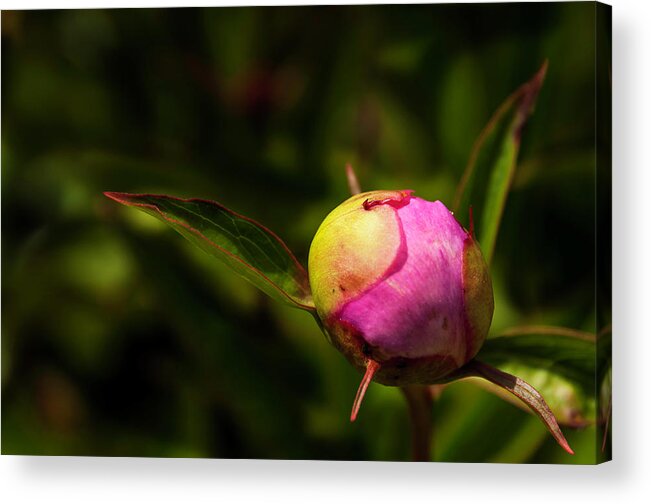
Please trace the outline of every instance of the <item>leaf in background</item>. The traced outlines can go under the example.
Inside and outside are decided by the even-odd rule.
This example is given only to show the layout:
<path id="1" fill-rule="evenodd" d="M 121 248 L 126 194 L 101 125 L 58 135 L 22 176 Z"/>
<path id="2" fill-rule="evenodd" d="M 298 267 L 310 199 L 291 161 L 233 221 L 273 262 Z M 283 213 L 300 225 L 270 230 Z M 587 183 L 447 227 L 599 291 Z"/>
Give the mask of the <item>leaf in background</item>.
<path id="1" fill-rule="evenodd" d="M 580 385 L 587 392 L 592 393 L 595 388 L 595 335 L 590 333 L 566 328 L 551 326 L 526 326 L 513 328 L 486 340 L 477 357 L 480 360 L 499 367 L 515 363 L 525 365 L 530 368 L 548 371 Z"/>
<path id="2" fill-rule="evenodd" d="M 273 298 L 295 307 L 314 311 L 308 280 L 307 273 L 284 243 L 273 233 L 253 220 L 237 214 L 216 202 L 198 199 L 181 199 L 163 195 L 137 194 L 106 192 L 106 196 L 122 204 L 135 207 L 165 222 L 190 241 L 214 257 L 221 260 L 241 276 Z"/>
<path id="3" fill-rule="evenodd" d="M 479 378 L 467 378 L 447 385 L 435 406 L 435 433 L 434 460 L 442 462 L 463 461 L 515 463 L 526 463 L 548 440 L 549 433 L 537 416 L 529 414 L 531 410 L 513 411 L 513 404 L 477 385 L 476 381 L 491 385 L 486 380 Z M 576 459 L 567 457 L 565 462 L 575 462 Z M 508 392 L 503 393 L 513 398 Z M 490 436 L 485 435 L 490 431 Z"/>
<path id="4" fill-rule="evenodd" d="M 478 239 L 487 262 L 491 262 L 502 215 L 515 170 L 521 139 L 522 130 L 533 109 L 544 80 L 547 68 L 546 61 L 536 74 L 506 99 L 495 112 L 474 143 L 470 158 L 456 192 L 452 210 L 463 218 L 466 209 L 472 206 L 477 220 L 476 226 Z M 461 222 L 468 227 L 469 222 Z"/>
<path id="5" fill-rule="evenodd" d="M 596 404 L 594 398 L 574 382 L 565 378 L 554 372 L 519 363 L 500 364 L 500 370 L 516 376 L 524 380 L 541 393 L 557 420 L 559 424 L 573 428 L 581 428 L 594 423 L 596 415 Z M 490 382 L 476 378 L 469 378 L 468 381 L 523 409 L 525 405 L 502 388 Z"/>
<path id="6" fill-rule="evenodd" d="M 482 378 L 502 388 L 512 394 L 526 404 L 543 422 L 549 431 L 561 447 L 571 454 L 574 454 L 563 434 L 553 413 L 539 392 L 533 387 L 521 378 L 511 375 L 482 362 L 476 360 L 472 360 L 462 368 L 467 376 L 472 376 Z"/>
<path id="7" fill-rule="evenodd" d="M 594 397 L 596 360 L 596 334 L 563 327 L 538 325 L 532 326 L 513 327 L 487 340 L 477 356 L 479 360 L 489 363 L 528 382 L 540 392 L 559 423 L 572 427 L 583 427 L 595 421 L 596 413 L 596 405 Z M 479 385 L 514 404 L 518 403 L 497 384 L 491 383 L 484 383 Z"/>

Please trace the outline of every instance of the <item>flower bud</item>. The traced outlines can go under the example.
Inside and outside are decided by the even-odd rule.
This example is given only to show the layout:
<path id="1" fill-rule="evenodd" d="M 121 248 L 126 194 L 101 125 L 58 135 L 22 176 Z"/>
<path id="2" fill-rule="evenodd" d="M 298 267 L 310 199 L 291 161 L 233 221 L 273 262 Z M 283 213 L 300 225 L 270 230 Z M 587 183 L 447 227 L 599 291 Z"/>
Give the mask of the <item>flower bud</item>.
<path id="1" fill-rule="evenodd" d="M 489 330 L 493 312 L 493 293 L 489 273 L 477 243 L 440 201 L 430 202 L 413 196 L 411 191 L 374 191 L 355 195 L 333 210 L 321 224 L 311 244 L 308 271 L 315 305 L 324 329 L 331 342 L 360 370 L 366 371 L 365 384 L 372 379 L 387 385 L 425 384 L 434 383 L 465 364 L 478 352 Z"/>

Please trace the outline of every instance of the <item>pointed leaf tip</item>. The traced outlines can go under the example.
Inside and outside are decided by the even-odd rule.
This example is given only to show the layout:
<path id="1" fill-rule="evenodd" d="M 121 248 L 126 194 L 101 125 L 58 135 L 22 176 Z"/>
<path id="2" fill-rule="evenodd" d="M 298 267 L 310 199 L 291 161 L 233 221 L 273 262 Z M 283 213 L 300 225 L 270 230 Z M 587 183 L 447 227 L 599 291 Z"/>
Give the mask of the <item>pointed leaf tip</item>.
<path id="1" fill-rule="evenodd" d="M 487 263 L 491 263 L 500 224 L 511 185 L 516 170 L 523 129 L 533 110 L 544 81 L 548 65 L 546 60 L 532 77 L 511 94 L 495 111 L 474 142 L 468 161 L 455 193 L 452 210 L 456 212 L 472 203 L 476 204 L 477 228 L 478 240 Z"/>
<path id="2" fill-rule="evenodd" d="M 119 203 L 137 208 L 163 221 L 191 242 L 212 256 L 222 261 L 235 272 L 273 298 L 292 306 L 314 312 L 315 308 L 312 300 L 307 273 L 303 267 L 282 240 L 270 230 L 250 218 L 238 214 L 214 201 L 193 198 L 183 199 L 165 195 L 104 192 L 105 196 Z"/>
<path id="3" fill-rule="evenodd" d="M 374 376 L 380 368 L 380 364 L 372 359 L 368 359 L 366 370 L 358 389 L 355 397 L 351 414 L 350 421 L 353 422 L 356 420 L 361 404 L 367 389 Z"/>
<path id="4" fill-rule="evenodd" d="M 120 196 L 122 195 L 122 193 L 109 191 L 105 191 L 104 193 L 103 191 L 104 196 L 108 197 L 108 198 L 118 202 L 122 203 L 123 201 Z"/>
<path id="5" fill-rule="evenodd" d="M 574 451 L 572 450 L 562 432 L 554 415 L 544 399 L 536 389 L 522 379 L 504 372 L 480 361 L 473 360 L 465 366 L 466 372 L 466 376 L 476 376 L 482 378 L 503 388 L 524 402 L 542 421 L 559 445 L 570 455 L 574 455 Z"/>

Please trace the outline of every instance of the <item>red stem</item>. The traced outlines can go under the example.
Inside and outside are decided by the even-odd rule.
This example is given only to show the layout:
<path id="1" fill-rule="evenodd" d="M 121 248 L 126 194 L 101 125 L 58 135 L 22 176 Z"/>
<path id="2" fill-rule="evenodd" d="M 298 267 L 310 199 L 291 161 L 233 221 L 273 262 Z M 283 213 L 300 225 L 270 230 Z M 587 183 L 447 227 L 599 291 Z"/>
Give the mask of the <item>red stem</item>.
<path id="1" fill-rule="evenodd" d="M 432 393 L 429 386 L 421 385 L 410 385 L 408 386 L 400 387 L 408 403 L 412 429 L 412 461 L 430 461 L 430 451 L 432 439 L 432 410 L 433 400 Z"/>

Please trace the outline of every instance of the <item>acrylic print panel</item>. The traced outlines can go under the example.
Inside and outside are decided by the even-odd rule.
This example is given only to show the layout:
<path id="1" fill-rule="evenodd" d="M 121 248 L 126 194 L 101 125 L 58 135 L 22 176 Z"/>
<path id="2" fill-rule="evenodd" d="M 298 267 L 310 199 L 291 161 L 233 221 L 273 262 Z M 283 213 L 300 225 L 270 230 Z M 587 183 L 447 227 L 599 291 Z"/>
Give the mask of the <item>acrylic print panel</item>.
<path id="1" fill-rule="evenodd" d="M 24 11 L 2 12 L 3 129 L 2 450 L 4 454 L 593 464 L 611 458 L 610 277 L 610 7 L 593 3 L 529 3 L 519 4 Z"/>

